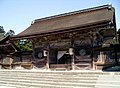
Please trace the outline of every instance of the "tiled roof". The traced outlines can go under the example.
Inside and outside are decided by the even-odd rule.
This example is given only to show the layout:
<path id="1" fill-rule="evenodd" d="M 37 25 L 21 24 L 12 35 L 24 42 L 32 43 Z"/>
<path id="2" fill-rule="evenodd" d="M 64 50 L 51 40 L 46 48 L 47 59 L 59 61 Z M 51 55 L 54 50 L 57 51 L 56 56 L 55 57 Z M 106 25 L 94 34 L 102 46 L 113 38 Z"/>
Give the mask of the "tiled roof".
<path id="1" fill-rule="evenodd" d="M 68 13 L 58 15 L 44 18 L 35 20 L 27 29 L 15 36 L 12 38 L 21 38 L 27 36 L 38 35 L 38 34 L 41 35 L 44 33 L 47 33 L 60 31 L 67 29 L 68 31 L 70 28 L 81 27 L 85 25 L 88 25 L 97 23 L 101 23 L 107 21 L 112 21 L 113 19 L 114 11 L 113 7 L 110 6 L 112 5 L 105 5 L 103 6 L 98 7 L 82 10 L 76 11 Z"/>

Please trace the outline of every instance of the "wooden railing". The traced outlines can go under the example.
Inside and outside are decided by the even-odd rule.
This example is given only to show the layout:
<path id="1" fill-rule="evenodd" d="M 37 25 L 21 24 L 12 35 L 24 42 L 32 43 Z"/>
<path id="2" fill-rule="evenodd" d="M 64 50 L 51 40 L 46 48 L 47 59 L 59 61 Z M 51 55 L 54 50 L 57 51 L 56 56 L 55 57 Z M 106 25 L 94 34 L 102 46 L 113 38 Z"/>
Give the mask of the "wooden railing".
<path id="1" fill-rule="evenodd" d="M 50 69 L 55 70 L 61 70 L 59 69 L 63 70 L 62 69 L 66 70 L 70 70 L 71 68 L 71 64 L 50 64 Z"/>
<path id="2" fill-rule="evenodd" d="M 100 55 L 99 54 L 98 59 L 96 63 L 105 63 L 103 64 L 108 63 L 115 62 L 115 60 L 110 58 L 106 58 L 108 57 L 105 55 Z"/>
<path id="3" fill-rule="evenodd" d="M 96 62 L 93 61 L 93 69 L 102 69 L 110 66 L 114 64 L 115 63 L 115 59 L 108 58 L 107 55 L 99 55 Z"/>

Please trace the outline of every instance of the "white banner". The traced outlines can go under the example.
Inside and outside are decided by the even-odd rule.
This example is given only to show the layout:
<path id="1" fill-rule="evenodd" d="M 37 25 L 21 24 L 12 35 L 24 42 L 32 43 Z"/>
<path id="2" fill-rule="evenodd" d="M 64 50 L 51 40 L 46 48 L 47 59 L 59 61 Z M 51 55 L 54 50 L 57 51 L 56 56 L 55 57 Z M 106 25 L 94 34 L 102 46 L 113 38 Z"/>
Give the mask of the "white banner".
<path id="1" fill-rule="evenodd" d="M 57 59 L 59 60 L 66 52 L 67 51 L 58 51 Z"/>

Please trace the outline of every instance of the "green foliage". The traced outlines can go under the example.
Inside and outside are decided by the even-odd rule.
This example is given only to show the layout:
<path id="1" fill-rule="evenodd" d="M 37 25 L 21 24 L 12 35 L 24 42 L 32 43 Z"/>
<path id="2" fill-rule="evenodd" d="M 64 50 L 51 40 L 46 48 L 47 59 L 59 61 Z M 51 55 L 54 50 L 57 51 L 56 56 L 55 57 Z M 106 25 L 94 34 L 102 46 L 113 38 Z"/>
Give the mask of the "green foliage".
<path id="1" fill-rule="evenodd" d="M 5 35 L 6 36 L 10 36 L 8 35 L 12 36 L 16 33 L 12 30 L 9 30 Z"/>
<path id="2" fill-rule="evenodd" d="M 4 26 L 0 26 L 0 36 L 10 36 L 8 35 L 13 36 L 15 34 L 14 30 L 10 30 L 7 32 L 6 33 L 3 27 Z"/>
<path id="3" fill-rule="evenodd" d="M 32 50 L 32 42 L 26 39 L 22 39 L 24 40 L 19 40 L 15 41 L 15 45 L 19 48 L 22 50 L 20 51 L 28 51 Z M 5 32 L 3 26 L 0 26 L 0 37 L 3 36 L 1 37 L 8 36 L 12 36 L 16 33 L 12 30 L 7 31 L 9 32 Z"/>
<path id="4" fill-rule="evenodd" d="M 25 40 L 17 40 L 15 43 L 15 45 L 21 49 L 21 51 L 28 51 L 32 50 L 32 42 L 28 40 L 24 39 Z"/>
<path id="5" fill-rule="evenodd" d="M 5 32 L 3 26 L 0 26 L 0 36 L 4 36 Z"/>

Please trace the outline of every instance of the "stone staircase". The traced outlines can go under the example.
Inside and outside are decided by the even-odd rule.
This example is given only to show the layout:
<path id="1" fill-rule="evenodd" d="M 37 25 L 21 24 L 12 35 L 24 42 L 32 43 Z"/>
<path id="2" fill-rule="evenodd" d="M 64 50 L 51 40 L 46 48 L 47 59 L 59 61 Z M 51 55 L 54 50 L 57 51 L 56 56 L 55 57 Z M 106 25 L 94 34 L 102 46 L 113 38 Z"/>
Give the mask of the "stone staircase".
<path id="1" fill-rule="evenodd" d="M 0 88 L 120 88 L 120 72 L 111 72 L 93 71 L 75 71 L 49 71 L 31 70 L 0 70 Z"/>

